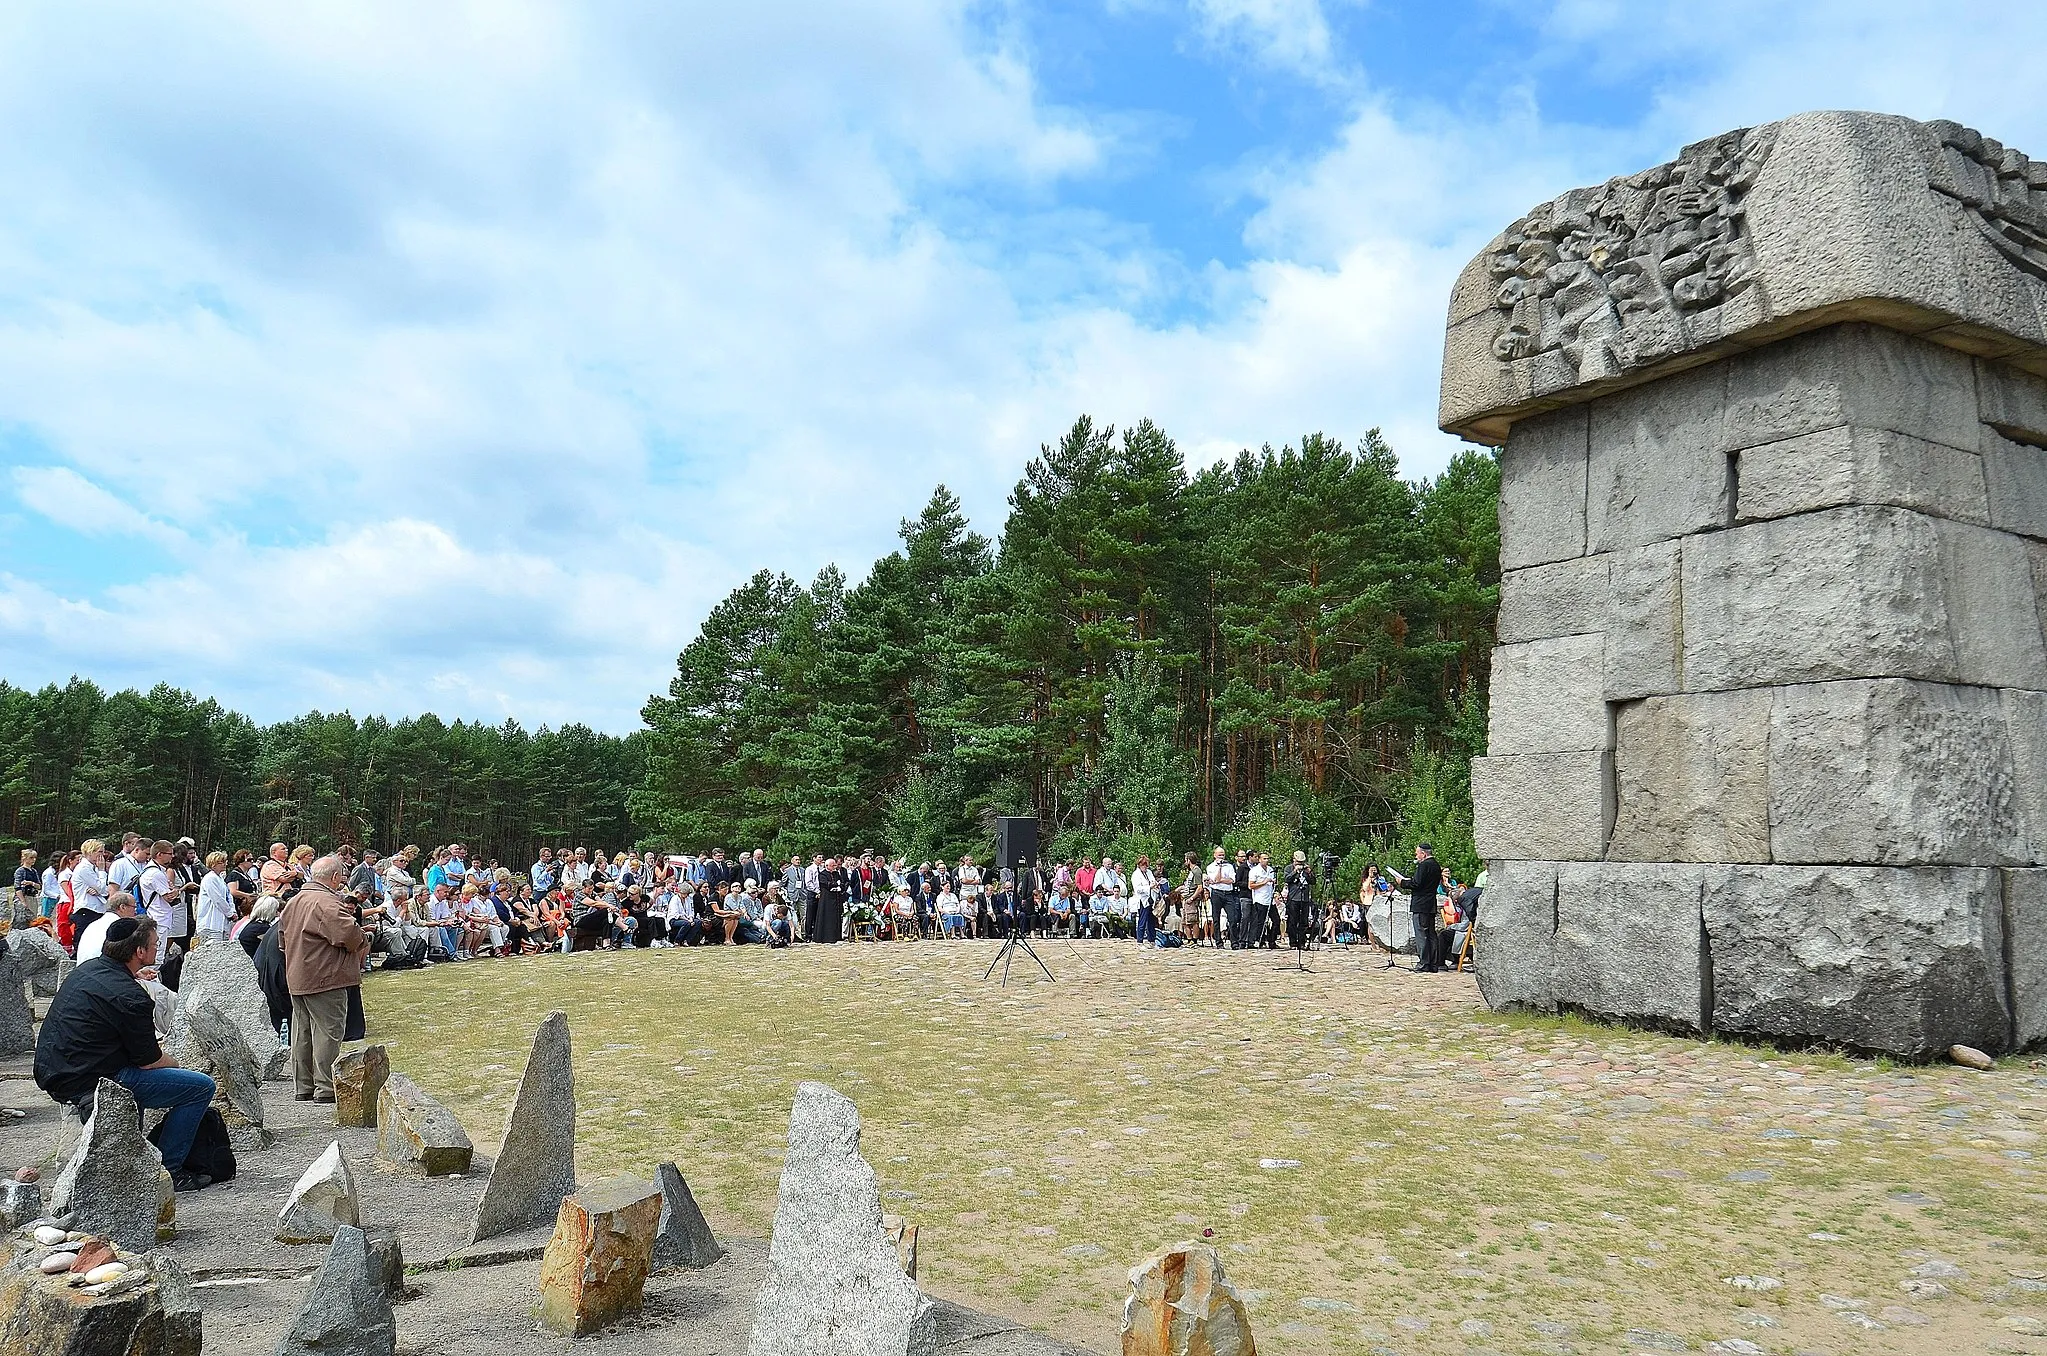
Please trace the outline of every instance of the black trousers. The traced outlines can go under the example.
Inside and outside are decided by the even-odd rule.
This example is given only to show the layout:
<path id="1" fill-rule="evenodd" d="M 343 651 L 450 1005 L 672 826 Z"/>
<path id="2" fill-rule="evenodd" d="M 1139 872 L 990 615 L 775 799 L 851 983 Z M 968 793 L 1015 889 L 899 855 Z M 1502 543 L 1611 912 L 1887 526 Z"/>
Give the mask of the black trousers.
<path id="1" fill-rule="evenodd" d="M 806 941 L 819 941 L 819 929 L 821 906 L 821 899 L 817 897 L 806 898 L 803 909 L 803 936 Z"/>
<path id="2" fill-rule="evenodd" d="M 1425 910 L 1411 910 L 1416 948 L 1416 967 L 1419 972 L 1435 972 L 1439 967 L 1437 952 L 1437 910 L 1432 907 Z"/>

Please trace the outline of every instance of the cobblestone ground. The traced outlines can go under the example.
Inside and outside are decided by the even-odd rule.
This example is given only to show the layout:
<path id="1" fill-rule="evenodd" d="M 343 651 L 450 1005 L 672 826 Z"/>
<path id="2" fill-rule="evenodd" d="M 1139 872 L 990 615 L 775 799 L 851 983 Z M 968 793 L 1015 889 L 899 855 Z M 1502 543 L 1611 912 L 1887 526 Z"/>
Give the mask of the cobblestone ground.
<path id="1" fill-rule="evenodd" d="M 677 1158 L 718 1228 L 762 1237 L 771 1218 L 789 1099 L 799 1078 L 822 1078 L 857 1099 L 886 1203 L 920 1224 L 926 1288 L 1111 1352 L 1130 1265 L 1182 1237 L 1210 1237 L 1248 1301 L 1262 1348 L 1284 1353 L 2047 1352 L 2047 1197 L 2036 1171 L 2047 1071 L 2021 1059 L 1988 1073 L 1797 1054 L 1486 1012 L 1468 976 L 1415 977 L 1364 954 L 1316 954 L 1303 975 L 1272 953 L 1142 952 L 1129 943 L 1040 944 L 1059 982 L 982 983 L 992 944 L 929 943 L 614 954 L 461 964 L 370 981 L 371 1037 L 391 1042 L 396 1066 L 448 1101 L 486 1148 L 500 1129 L 533 1026 L 551 1006 L 568 1008 L 575 1034 L 582 1176 Z"/>

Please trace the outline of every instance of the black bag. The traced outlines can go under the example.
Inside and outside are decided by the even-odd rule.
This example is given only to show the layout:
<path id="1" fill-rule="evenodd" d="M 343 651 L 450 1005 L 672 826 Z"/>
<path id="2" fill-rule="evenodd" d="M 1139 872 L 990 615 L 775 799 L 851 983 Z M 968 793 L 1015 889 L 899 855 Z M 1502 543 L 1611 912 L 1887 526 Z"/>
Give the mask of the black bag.
<path id="1" fill-rule="evenodd" d="M 219 1111 L 209 1105 L 202 1116 L 183 1167 L 184 1172 L 204 1174 L 216 1183 L 227 1182 L 236 1177 L 237 1165 L 225 1123 Z M 164 1124 L 160 1124 L 149 1136 L 150 1141 L 160 1148 Z"/>
<path id="2" fill-rule="evenodd" d="M 404 947 L 388 952 L 382 968 L 387 971 L 416 968 L 429 958 L 429 943 L 423 936 L 409 940 Z"/>

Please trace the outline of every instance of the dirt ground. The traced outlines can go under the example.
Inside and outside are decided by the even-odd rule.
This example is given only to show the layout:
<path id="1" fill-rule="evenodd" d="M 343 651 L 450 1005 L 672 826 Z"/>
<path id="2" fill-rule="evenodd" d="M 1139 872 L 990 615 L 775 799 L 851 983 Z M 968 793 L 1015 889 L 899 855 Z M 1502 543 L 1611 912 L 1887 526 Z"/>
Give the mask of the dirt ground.
<path id="1" fill-rule="evenodd" d="M 1271 953 L 1143 952 L 1125 942 L 1041 946 L 1056 983 L 1014 972 L 1007 989 L 980 979 L 993 945 L 962 942 L 644 952 L 465 963 L 370 979 L 371 1037 L 390 1044 L 394 1064 L 456 1109 L 483 1152 L 493 1149 L 535 1024 L 553 1006 L 570 1012 L 579 1090 L 579 1169 L 586 1179 L 675 1158 L 721 1236 L 762 1239 L 772 1215 L 790 1098 L 800 1078 L 826 1080 L 857 1100 L 887 1207 L 920 1223 L 925 1289 L 1086 1348 L 1112 1352 L 1130 1265 L 1181 1238 L 1209 1236 L 1247 1299 L 1262 1347 L 1285 1353 L 1952 1352 L 2046 1352 L 2047 1254 L 2037 1162 L 2047 1071 L 2017 1059 L 1988 1074 L 1750 1048 L 1485 1011 L 1468 976 L 1414 977 L 1365 954 L 1316 953 L 1305 976 Z M 460 1302 L 436 1309 L 431 1275 L 400 1328 L 442 1333 L 440 1351 L 482 1351 L 499 1337 Z M 408 1237 L 447 1211 L 405 1187 L 389 1201 Z M 708 1305 L 703 1272 L 654 1306 Z M 513 1291 L 531 1279 L 496 1268 Z M 0 1157 L 18 1132 L 0 1125 Z"/>

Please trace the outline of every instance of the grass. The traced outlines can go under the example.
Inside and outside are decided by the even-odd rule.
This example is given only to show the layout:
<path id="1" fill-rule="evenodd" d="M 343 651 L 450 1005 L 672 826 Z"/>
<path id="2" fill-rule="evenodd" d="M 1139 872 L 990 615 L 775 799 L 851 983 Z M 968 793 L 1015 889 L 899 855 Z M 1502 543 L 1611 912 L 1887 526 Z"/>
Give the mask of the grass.
<path id="1" fill-rule="evenodd" d="M 1815 1299 L 1821 1291 L 1898 1303 L 1903 1249 L 1921 1247 L 1985 1273 L 2039 1251 L 2040 1188 L 2005 1153 L 2038 1125 L 2043 1092 L 2024 1071 L 1891 1070 L 1830 1054 L 1778 1052 L 1635 1032 L 1581 1020 L 1486 1013 L 1467 978 L 1426 981 L 1351 955 L 1321 955 L 1303 976 L 1260 954 L 1142 953 L 1126 943 L 1047 948 L 1058 983 L 982 984 L 987 946 L 933 944 L 631 953 L 475 963 L 372 979 L 366 992 L 373 1038 L 390 1044 L 395 1065 L 445 1101 L 487 1150 L 500 1131 L 534 1026 L 554 1006 L 568 1010 L 575 1039 L 582 1177 L 675 1159 L 718 1229 L 764 1237 L 772 1218 L 789 1101 L 798 1080 L 819 1078 L 855 1098 L 887 1208 L 918 1222 L 925 1288 L 1111 1351 L 1129 1267 L 1157 1248 L 1210 1232 L 1263 1340 L 1285 1352 L 1464 1352 L 1471 1341 L 1518 1351 L 1552 1339 L 1530 1325 L 1562 1323 L 1596 1344 L 1639 1326 L 1701 1342 L 1733 1336 L 1868 1350 L 1980 1349 L 1998 1308 L 1963 1282 L 1927 1328 L 1851 1333 Z M 1783 1278 L 1783 1289 L 1740 1292 L 1722 1280 L 1737 1274 Z M 1742 1309 L 1774 1318 L 1783 1332 L 1742 1326 Z M 1897 1204 L 1900 1190 L 1938 1195 L 1937 1207 Z"/>

